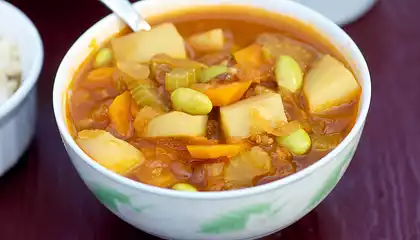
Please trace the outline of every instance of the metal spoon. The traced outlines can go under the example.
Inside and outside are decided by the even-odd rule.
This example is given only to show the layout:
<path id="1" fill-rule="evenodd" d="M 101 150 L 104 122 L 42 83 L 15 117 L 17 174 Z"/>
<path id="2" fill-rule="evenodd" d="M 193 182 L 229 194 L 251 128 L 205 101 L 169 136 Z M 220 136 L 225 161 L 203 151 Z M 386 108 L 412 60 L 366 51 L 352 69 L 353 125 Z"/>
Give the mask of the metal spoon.
<path id="1" fill-rule="evenodd" d="M 146 21 L 134 8 L 131 3 L 127 0 L 99 0 L 116 14 L 135 32 L 143 30 L 147 31 L 151 30 L 151 27 Z"/>

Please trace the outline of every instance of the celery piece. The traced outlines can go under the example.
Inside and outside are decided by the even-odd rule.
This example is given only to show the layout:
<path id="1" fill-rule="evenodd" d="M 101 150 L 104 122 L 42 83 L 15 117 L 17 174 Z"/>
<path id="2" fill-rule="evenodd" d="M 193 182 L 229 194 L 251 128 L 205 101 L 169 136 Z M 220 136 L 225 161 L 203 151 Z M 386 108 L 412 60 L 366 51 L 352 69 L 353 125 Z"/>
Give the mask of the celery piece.
<path id="1" fill-rule="evenodd" d="M 216 66 L 211 66 L 207 68 L 202 70 L 200 78 L 200 82 L 205 83 L 209 82 L 212 79 L 223 73 L 228 73 L 229 71 L 227 66 L 219 65 L 214 65 Z"/>

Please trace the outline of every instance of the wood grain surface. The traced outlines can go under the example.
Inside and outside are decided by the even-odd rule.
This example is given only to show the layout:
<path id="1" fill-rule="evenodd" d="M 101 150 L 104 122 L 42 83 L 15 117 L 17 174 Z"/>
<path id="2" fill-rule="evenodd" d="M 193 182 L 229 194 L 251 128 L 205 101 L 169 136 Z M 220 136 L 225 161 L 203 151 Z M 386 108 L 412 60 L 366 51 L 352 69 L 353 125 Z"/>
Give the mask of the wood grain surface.
<path id="1" fill-rule="evenodd" d="M 420 0 L 379 0 L 378 4 L 363 18 L 345 28 L 362 50 L 371 69 L 373 94 L 372 104 L 362 139 L 354 159 L 344 177 L 330 195 L 315 210 L 293 225 L 265 239 L 344 240 L 379 240 L 420 239 L 420 124 Z M 69 240 L 80 239 L 155 239 L 120 220 L 99 203 L 83 184 L 72 165 L 61 142 L 52 111 L 52 89 L 54 76 L 61 60 L 68 49 L 82 32 L 109 12 L 97 0 L 12 0 L 11 2 L 20 8 L 34 21 L 42 36 L 45 48 L 45 63 L 39 82 L 39 114 L 36 137 L 19 164 L 0 180 L 0 239 L 8 240 L 57 239 Z"/>

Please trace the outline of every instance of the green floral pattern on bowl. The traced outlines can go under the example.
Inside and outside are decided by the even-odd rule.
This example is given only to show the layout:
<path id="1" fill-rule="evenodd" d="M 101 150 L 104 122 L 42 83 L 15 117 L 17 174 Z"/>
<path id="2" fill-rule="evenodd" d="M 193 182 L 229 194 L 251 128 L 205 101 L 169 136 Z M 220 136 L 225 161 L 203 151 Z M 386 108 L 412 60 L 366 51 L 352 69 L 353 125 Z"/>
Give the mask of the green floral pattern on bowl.
<path id="1" fill-rule="evenodd" d="M 110 209 L 115 212 L 119 212 L 118 206 L 120 205 L 124 205 L 136 212 L 141 212 L 151 206 L 146 206 L 139 208 L 135 207 L 132 203 L 130 197 L 114 189 L 105 187 L 105 186 L 98 184 L 94 183 L 89 185 L 91 190 L 98 199 L 106 206 Z"/>
<path id="2" fill-rule="evenodd" d="M 231 208 L 228 204 L 215 205 L 211 212 L 188 226 L 194 231 L 190 233 L 191 239 L 193 235 L 200 239 L 209 239 L 216 238 L 227 239 L 238 236 L 246 232 L 251 232 L 263 226 L 275 226 L 279 222 L 291 222 L 297 212 L 303 215 L 307 213 L 323 200 L 338 182 L 356 150 L 357 142 L 350 145 L 341 156 L 337 156 L 336 161 L 322 167 L 319 174 L 312 174 L 307 177 L 309 179 L 302 181 L 297 181 L 278 190 L 275 196 L 257 197 L 260 199 L 255 202 L 245 202 L 239 207 L 235 207 Z M 172 202 L 156 202 L 136 194 L 132 195 L 116 185 L 93 180 L 87 181 L 89 188 L 104 205 L 118 215 L 135 223 L 140 219 L 148 219 L 144 222 L 154 222 L 165 225 L 169 224 L 174 226 L 173 231 L 184 224 L 178 225 L 183 222 L 190 222 L 190 218 L 179 219 L 174 215 L 165 215 L 166 212 L 175 206 Z M 198 211 L 198 207 L 191 206 Z M 307 189 L 301 192 L 302 187 Z M 217 212 L 212 211 L 217 208 Z M 296 200 L 300 198 L 300 202 Z"/>
<path id="3" fill-rule="evenodd" d="M 306 210 L 310 210 L 316 206 L 329 194 L 340 179 L 344 170 L 351 160 L 354 153 L 356 149 L 356 146 L 353 146 L 345 156 L 342 161 L 330 174 L 328 178 L 321 188 L 311 200 Z"/>
<path id="4" fill-rule="evenodd" d="M 271 208 L 271 204 L 257 204 L 234 211 L 228 213 L 220 216 L 201 225 L 200 232 L 208 234 L 216 234 L 237 231 L 239 231 L 245 228 L 249 219 L 252 215 L 261 214 L 268 212 Z"/>
<path id="5" fill-rule="evenodd" d="M 202 224 L 199 232 L 206 234 L 219 234 L 240 231 L 245 229 L 250 218 L 254 215 L 267 215 L 264 217 L 273 217 L 281 210 L 283 206 L 273 208 L 274 203 L 265 203 L 248 206 L 223 214 Z M 353 146 L 343 159 L 330 174 L 325 182 L 315 195 L 309 202 L 305 211 L 308 211 L 313 208 L 323 200 L 338 182 L 346 166 L 350 161 L 357 147 Z"/>

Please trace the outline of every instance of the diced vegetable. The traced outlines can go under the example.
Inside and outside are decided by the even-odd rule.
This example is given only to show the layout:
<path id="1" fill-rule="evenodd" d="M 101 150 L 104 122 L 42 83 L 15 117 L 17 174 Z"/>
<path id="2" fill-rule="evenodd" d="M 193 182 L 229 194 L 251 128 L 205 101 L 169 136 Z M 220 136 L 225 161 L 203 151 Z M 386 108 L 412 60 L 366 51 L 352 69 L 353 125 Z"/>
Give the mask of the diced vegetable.
<path id="1" fill-rule="evenodd" d="M 202 159 L 209 159 L 223 157 L 231 157 L 235 156 L 241 151 L 247 148 L 249 146 L 245 144 L 219 144 L 217 145 L 187 145 L 187 148 L 191 156 L 195 158 Z"/>
<path id="2" fill-rule="evenodd" d="M 262 148 L 258 147 L 254 147 L 250 150 L 242 153 L 237 156 L 232 158 L 229 163 L 225 168 L 224 176 L 226 181 L 234 188 L 247 187 L 252 186 L 255 178 L 269 173 L 272 167 L 271 159 L 267 152 L 265 152 Z"/>
<path id="3" fill-rule="evenodd" d="M 226 63 L 230 62 L 232 59 L 233 61 L 231 53 L 226 51 L 220 51 L 214 53 L 206 54 L 203 56 L 197 59 L 200 62 L 205 64 L 209 66 L 221 64 L 219 65 L 226 65 L 221 63 Z"/>
<path id="4" fill-rule="evenodd" d="M 236 76 L 241 80 L 245 81 L 249 81 L 250 80 L 255 83 L 260 83 L 264 81 L 268 81 L 272 75 L 272 65 L 270 64 L 264 64 L 257 67 L 251 67 L 248 65 L 238 65 L 236 66 L 237 72 Z"/>
<path id="5" fill-rule="evenodd" d="M 169 188 L 178 182 L 178 181 L 175 175 L 171 170 L 170 163 L 171 165 L 171 159 L 165 156 L 165 152 L 160 153 L 156 153 L 156 156 L 152 156 L 150 157 L 145 154 L 147 159 L 146 161 L 134 170 L 135 175 L 139 181 L 148 184 L 159 187 Z M 161 151 L 161 149 L 156 149 L 156 152 Z"/>
<path id="6" fill-rule="evenodd" d="M 228 73 L 229 71 L 227 66 L 219 65 L 215 65 L 203 70 L 201 73 L 200 82 L 205 83 L 209 82 L 212 79 L 224 73 Z"/>
<path id="7" fill-rule="evenodd" d="M 255 85 L 254 92 L 256 95 L 260 95 L 266 93 L 275 93 L 275 91 L 271 89 L 266 87 L 259 84 L 256 87 Z"/>
<path id="8" fill-rule="evenodd" d="M 147 127 L 147 137 L 192 137 L 205 136 L 208 117 L 207 115 L 199 115 L 195 116 L 191 115 L 181 112 L 174 111 L 159 116 L 155 118 L 150 121 Z"/>
<path id="9" fill-rule="evenodd" d="M 143 80 L 148 78 L 150 74 L 150 70 L 148 66 L 143 64 L 141 64 L 134 62 L 129 62 L 125 61 L 127 62 L 117 62 L 117 68 L 122 72 L 128 75 L 131 79 L 138 80 Z"/>
<path id="10" fill-rule="evenodd" d="M 196 69 L 190 68 L 175 68 L 170 72 L 166 74 L 165 81 L 165 89 L 170 92 L 174 91 L 176 89 L 182 87 L 188 87 L 193 84 L 197 82 L 196 75 Z"/>
<path id="11" fill-rule="evenodd" d="M 113 54 L 111 49 L 109 48 L 103 48 L 99 50 L 100 51 L 96 54 L 95 59 L 93 65 L 94 68 L 99 68 L 107 66 L 112 63 L 113 58 Z"/>
<path id="12" fill-rule="evenodd" d="M 303 78 L 303 74 L 299 65 L 294 59 L 288 56 L 280 56 L 277 60 L 275 67 L 275 71 L 276 81 L 279 86 L 285 88 L 291 92 L 295 92 L 299 90 L 302 86 Z"/>
<path id="13" fill-rule="evenodd" d="M 254 44 L 249 46 L 234 53 L 234 57 L 239 66 L 240 65 L 247 67 L 258 67 L 264 64 L 265 63 L 265 59 L 262 50 L 261 46 L 257 44 Z"/>
<path id="14" fill-rule="evenodd" d="M 212 110 L 213 106 L 211 100 L 204 94 L 198 91 L 188 88 L 178 88 L 171 94 L 171 98 L 174 110 L 182 111 L 189 114 L 196 115 L 206 115 Z"/>
<path id="15" fill-rule="evenodd" d="M 282 137 L 277 137 L 277 141 L 279 145 L 284 147 L 286 148 L 295 155 L 302 155 L 304 154 L 310 149 L 311 145 L 311 140 L 309 136 L 306 132 L 306 131 L 300 128 L 288 136 Z"/>
<path id="16" fill-rule="evenodd" d="M 85 81 L 82 82 L 82 84 L 85 88 L 90 89 L 102 88 L 112 86 L 112 78 L 114 73 L 116 69 L 113 67 L 108 67 L 106 68 L 101 68 L 95 69 L 88 73 L 87 77 L 86 77 Z"/>
<path id="17" fill-rule="evenodd" d="M 187 183 L 179 183 L 175 184 L 172 188 L 172 189 L 180 191 L 197 192 L 197 189 L 193 186 Z"/>
<path id="18" fill-rule="evenodd" d="M 307 102 L 310 113 L 322 113 L 336 106 L 348 103 L 357 98 L 361 90 L 360 86 L 350 70 L 349 70 L 339 61 L 329 55 L 325 55 L 320 60 L 315 63 L 306 75 L 303 90 Z"/>
<path id="19" fill-rule="evenodd" d="M 150 83 L 142 81 L 134 81 L 130 83 L 129 82 L 128 87 L 133 98 L 137 105 L 141 107 L 148 106 L 154 107 L 162 110 L 167 112 L 168 108 L 159 96 L 156 89 L 154 85 Z"/>
<path id="20" fill-rule="evenodd" d="M 123 136 L 128 136 L 128 135 L 130 128 L 130 123 L 131 115 L 130 110 L 131 106 L 131 97 L 130 93 L 127 91 L 122 94 L 116 97 L 112 103 L 109 108 L 109 112 L 108 112 L 111 122 L 119 134 Z"/>
<path id="21" fill-rule="evenodd" d="M 217 177 L 222 175 L 225 166 L 225 162 L 216 162 L 214 163 L 208 163 L 204 164 L 204 168 L 206 171 L 208 176 L 211 177 Z"/>
<path id="22" fill-rule="evenodd" d="M 84 130 L 79 132 L 75 142 L 80 146 L 80 148 L 93 159 L 106 168 L 116 173 L 124 175 L 136 166 L 142 164 L 145 160 L 143 154 L 130 144 L 113 136 L 108 132 L 101 130 Z"/>
<path id="23" fill-rule="evenodd" d="M 291 57 L 297 61 L 302 69 L 304 70 L 315 60 L 318 55 L 315 49 L 309 45 L 291 38 L 285 37 L 284 35 L 265 33 L 258 36 L 256 42 L 262 45 L 262 50 L 266 60 L 267 59 L 274 62 L 279 56 L 286 55 Z"/>
<path id="24" fill-rule="evenodd" d="M 192 85 L 192 88 L 197 90 L 203 93 L 209 97 L 214 106 L 226 106 L 230 104 L 234 103 L 241 99 L 250 86 L 253 81 L 239 81 L 237 82 L 233 82 L 231 83 L 214 85 L 200 84 Z"/>
<path id="25" fill-rule="evenodd" d="M 250 136 L 252 123 L 252 119 L 251 115 L 254 110 L 256 112 L 264 119 L 271 122 L 274 127 L 288 121 L 284 111 L 282 100 L 280 95 L 275 93 L 265 93 L 260 95 L 248 98 L 249 99 L 242 100 L 234 104 L 220 108 L 220 112 L 222 128 L 227 139 L 232 138 L 247 138 Z"/>
<path id="26" fill-rule="evenodd" d="M 342 134 L 336 133 L 338 134 L 322 135 L 314 135 L 312 138 L 312 142 L 315 149 L 319 151 L 328 151 L 338 146 L 339 144 L 343 139 L 343 138 Z"/>
<path id="27" fill-rule="evenodd" d="M 207 163 L 202 165 L 204 169 L 207 174 L 207 189 L 211 191 L 220 191 L 224 188 L 225 184 L 224 175 L 224 171 L 225 165 L 228 163 L 224 162 L 214 162 L 212 163 Z"/>
<path id="28" fill-rule="evenodd" d="M 196 69 L 205 68 L 208 66 L 204 64 L 190 59 L 184 59 L 174 58 L 164 54 L 158 54 L 151 59 L 152 63 L 166 64 L 173 68 L 191 68 Z"/>
<path id="29" fill-rule="evenodd" d="M 162 114 L 161 112 L 151 107 L 147 106 L 146 106 L 139 110 L 135 117 L 134 124 L 133 123 L 135 131 L 135 132 L 137 136 L 142 136 L 147 135 L 145 131 L 148 124 L 152 119 Z"/>
<path id="30" fill-rule="evenodd" d="M 192 36 L 188 39 L 188 42 L 195 50 L 203 52 L 214 52 L 223 50 L 225 42 L 225 38 L 224 35 L 223 30 L 219 28 L 220 29 L 215 29 L 202 33 L 196 34 Z"/>
<path id="31" fill-rule="evenodd" d="M 299 121 L 295 120 L 291 121 L 282 125 L 278 126 L 270 131 L 268 129 L 267 132 L 275 136 L 280 137 L 285 137 L 290 135 L 300 129 L 303 129 L 302 125 Z"/>
<path id="32" fill-rule="evenodd" d="M 171 23 L 164 23 L 154 27 L 149 31 L 140 31 L 116 38 L 111 41 L 112 46 L 117 62 L 130 61 L 144 63 L 150 61 L 152 57 L 158 54 L 165 54 L 175 58 L 186 58 L 186 52 L 183 38 L 178 32 L 175 26 Z"/>

